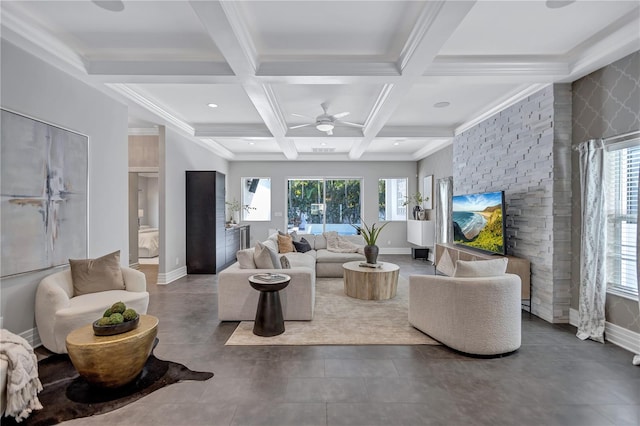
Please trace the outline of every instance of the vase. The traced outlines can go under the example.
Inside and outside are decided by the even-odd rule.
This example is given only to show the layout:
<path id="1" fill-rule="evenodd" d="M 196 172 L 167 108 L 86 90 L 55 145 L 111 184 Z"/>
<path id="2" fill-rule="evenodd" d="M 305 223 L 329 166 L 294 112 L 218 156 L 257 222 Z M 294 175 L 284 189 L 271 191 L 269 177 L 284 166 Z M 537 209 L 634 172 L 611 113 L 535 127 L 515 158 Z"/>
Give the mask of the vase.
<path id="1" fill-rule="evenodd" d="M 364 253 L 366 260 L 367 263 L 372 264 L 376 264 L 379 251 L 379 249 L 377 245 L 366 245 L 364 248 Z"/>
<path id="2" fill-rule="evenodd" d="M 415 206 L 413 210 L 413 216 L 414 220 L 418 220 L 418 213 L 421 209 L 420 206 Z"/>

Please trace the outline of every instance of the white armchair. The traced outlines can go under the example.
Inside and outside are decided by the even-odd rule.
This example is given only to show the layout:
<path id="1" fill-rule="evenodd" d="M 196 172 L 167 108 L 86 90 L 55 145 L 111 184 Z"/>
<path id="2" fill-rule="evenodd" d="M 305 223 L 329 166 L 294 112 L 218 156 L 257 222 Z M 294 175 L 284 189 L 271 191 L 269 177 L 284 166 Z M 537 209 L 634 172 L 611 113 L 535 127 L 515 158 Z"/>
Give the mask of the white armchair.
<path id="1" fill-rule="evenodd" d="M 521 344 L 521 284 L 519 276 L 511 274 L 504 274 L 499 276 L 467 278 L 459 277 L 416 275 L 410 277 L 409 321 L 413 326 L 449 347 L 468 354 L 485 355 L 499 355 L 517 350 Z"/>
<path id="2" fill-rule="evenodd" d="M 68 334 L 75 329 L 91 323 L 102 316 L 105 309 L 115 302 L 122 301 L 130 308 L 134 309 L 140 314 L 146 314 L 149 301 L 149 294 L 146 290 L 146 278 L 142 272 L 126 267 L 121 267 L 123 277 L 125 285 L 125 290 L 112 290 L 81 295 L 73 298 L 74 289 L 70 269 L 65 270 L 48 276 L 41 280 L 36 293 L 35 311 L 36 323 L 42 344 L 53 353 L 67 353 L 65 340 Z"/>

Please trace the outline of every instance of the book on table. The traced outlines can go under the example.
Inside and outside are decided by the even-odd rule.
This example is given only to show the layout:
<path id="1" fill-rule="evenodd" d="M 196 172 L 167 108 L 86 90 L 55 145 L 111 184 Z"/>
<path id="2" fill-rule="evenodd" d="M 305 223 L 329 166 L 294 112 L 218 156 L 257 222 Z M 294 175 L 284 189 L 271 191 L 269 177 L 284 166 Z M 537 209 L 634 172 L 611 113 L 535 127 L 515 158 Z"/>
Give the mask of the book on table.
<path id="1" fill-rule="evenodd" d="M 360 267 L 377 268 L 381 268 L 383 264 L 379 263 L 375 263 L 375 264 L 365 262 L 361 262 L 359 265 Z"/>
<path id="2" fill-rule="evenodd" d="M 283 275 L 277 274 L 264 273 L 266 274 L 256 274 L 255 277 L 256 278 L 262 281 L 267 282 L 273 282 L 282 281 L 286 279 L 287 278 Z"/>

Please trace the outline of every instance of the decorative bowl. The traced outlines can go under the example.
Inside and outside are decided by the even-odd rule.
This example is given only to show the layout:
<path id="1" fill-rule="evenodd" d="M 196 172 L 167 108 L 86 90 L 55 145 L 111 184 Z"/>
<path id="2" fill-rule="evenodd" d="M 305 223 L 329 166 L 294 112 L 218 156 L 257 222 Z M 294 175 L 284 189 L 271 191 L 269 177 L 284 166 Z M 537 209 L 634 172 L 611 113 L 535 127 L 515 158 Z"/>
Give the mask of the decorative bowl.
<path id="1" fill-rule="evenodd" d="M 138 314 L 135 319 L 117 324 L 111 325 L 98 325 L 98 320 L 93 323 L 93 327 L 94 335 L 99 336 L 107 336 L 119 334 L 124 333 L 130 331 L 134 329 L 138 326 L 140 317 Z"/>

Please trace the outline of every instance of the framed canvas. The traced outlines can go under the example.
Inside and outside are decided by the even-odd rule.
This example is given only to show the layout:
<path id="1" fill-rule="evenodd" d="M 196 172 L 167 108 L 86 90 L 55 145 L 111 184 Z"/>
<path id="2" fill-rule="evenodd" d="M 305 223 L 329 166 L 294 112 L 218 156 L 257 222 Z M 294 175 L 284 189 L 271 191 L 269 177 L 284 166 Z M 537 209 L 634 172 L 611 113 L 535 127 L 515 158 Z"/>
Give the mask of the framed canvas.
<path id="1" fill-rule="evenodd" d="M 2 277 L 44 269 L 68 263 L 69 258 L 87 258 L 88 137 L 53 125 L 2 109 L 1 114 L 1 170 L 0 174 L 1 254 L 0 273 Z"/>
<path id="2" fill-rule="evenodd" d="M 425 209 L 429 210 L 433 209 L 433 175 L 429 175 L 424 178 L 423 191 L 423 196 L 425 200 L 423 204 Z"/>

